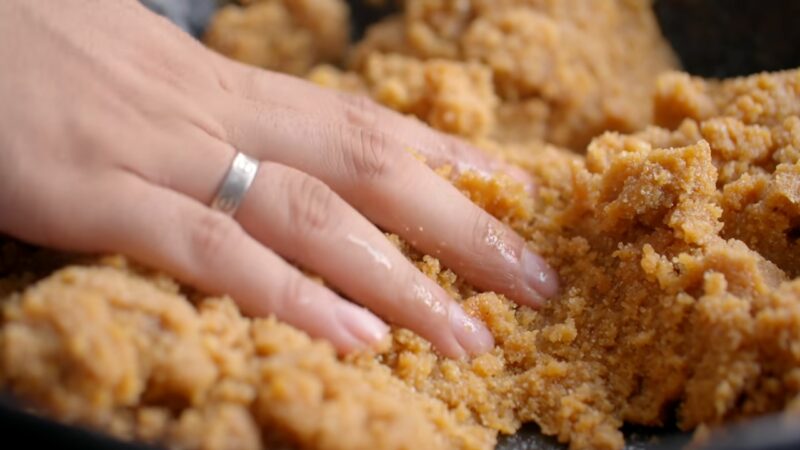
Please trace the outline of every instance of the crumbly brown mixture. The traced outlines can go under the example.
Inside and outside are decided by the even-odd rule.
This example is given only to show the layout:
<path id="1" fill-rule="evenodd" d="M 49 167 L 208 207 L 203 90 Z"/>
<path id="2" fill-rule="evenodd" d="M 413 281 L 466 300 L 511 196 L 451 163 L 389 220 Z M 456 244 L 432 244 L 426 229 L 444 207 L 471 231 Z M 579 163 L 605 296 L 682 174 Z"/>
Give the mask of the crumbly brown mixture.
<path id="1" fill-rule="evenodd" d="M 376 55 L 403 54 L 419 60 L 448 59 L 479 64 L 491 72 L 493 85 L 501 102 L 496 108 L 500 119 L 491 131 L 493 139 L 506 143 L 542 140 L 582 151 L 591 138 L 605 130 L 634 131 L 650 123 L 652 114 L 652 93 L 655 78 L 659 73 L 676 66 L 673 55 L 661 36 L 648 1 L 603 0 L 589 2 L 579 0 L 406 0 L 404 14 L 373 26 L 351 54 L 351 69 L 361 72 L 369 69 L 368 61 Z"/>
<path id="2" fill-rule="evenodd" d="M 472 108 L 483 108 L 477 130 L 468 136 L 490 134 L 494 140 L 509 144 L 541 140 L 582 151 L 591 138 L 605 130 L 634 131 L 651 123 L 653 83 L 659 73 L 676 67 L 675 59 L 659 32 L 649 1 L 603 0 L 589 2 L 579 0 L 405 0 L 403 14 L 372 25 L 364 39 L 351 50 L 348 68 L 363 75 L 377 100 L 426 120 L 431 108 L 419 104 L 422 85 L 432 72 L 443 74 L 440 62 L 433 62 L 438 68 L 421 67 L 426 60 L 470 61 L 466 82 L 477 86 L 480 103 Z M 313 64 L 334 61 L 343 54 L 347 30 L 347 9 L 343 0 L 239 0 L 248 7 L 228 6 L 217 15 L 205 39 L 206 43 L 222 53 L 248 63 L 303 75 Z M 457 134 L 463 129 L 448 122 L 432 121 L 432 125 Z M 395 80 L 377 77 L 388 72 Z M 490 124 L 483 117 L 500 117 Z"/>
<path id="3" fill-rule="evenodd" d="M 62 420 L 90 425 L 124 438 L 167 443 L 179 448 L 256 449 L 270 443 L 292 443 L 305 448 L 413 448 L 418 439 L 431 444 L 431 448 L 484 448 L 494 443 L 494 433 L 459 419 L 443 403 L 413 391 L 384 368 L 363 370 L 343 364 L 327 344 L 313 343 L 307 336 L 272 319 L 250 320 L 242 317 L 230 299 L 204 298 L 192 306 L 173 281 L 161 276 L 143 277 L 132 272 L 120 258 L 111 258 L 104 267 L 72 267 L 61 270 L 44 281 L 6 299 L 1 337 L 3 381 L 14 393 Z"/>
<path id="4" fill-rule="evenodd" d="M 512 139 L 498 142 L 510 90 L 520 93 L 534 84 L 558 87 L 565 79 L 521 71 L 503 78 L 490 60 L 453 61 L 465 58 L 461 38 L 479 21 L 489 28 L 505 20 L 556 20 L 573 28 L 562 36 L 606 30 L 614 43 L 624 33 L 635 56 L 639 46 L 665 49 L 642 2 L 587 2 L 497 1 L 497 13 L 479 14 L 488 2 L 406 1 L 407 14 L 377 27 L 390 38 L 378 43 L 368 37 L 352 73 L 325 67 L 311 73 L 316 82 L 370 94 L 387 104 L 472 141 L 528 169 L 540 183 L 534 199 L 506 178 L 489 179 L 467 172 L 452 181 L 474 201 L 515 228 L 559 271 L 564 292 L 540 311 L 519 307 L 497 294 L 475 291 L 432 257 L 419 254 L 395 236 L 388 236 L 426 273 L 489 325 L 497 340 L 496 350 L 467 362 L 441 359 L 424 340 L 403 329 L 394 330 L 388 350 L 338 360 L 327 344 L 309 341 L 302 333 L 272 319 L 242 318 L 231 300 L 182 291 L 170 278 L 132 267 L 119 258 L 79 263 L 46 276 L 65 256 L 33 251 L 12 243 L 0 244 L 0 383 L 42 412 L 69 422 L 88 424 L 123 437 L 164 443 L 177 448 L 261 448 L 278 445 L 328 449 L 367 448 L 492 448 L 497 432 L 512 433 L 523 423 L 533 421 L 574 449 L 617 449 L 623 446 L 622 422 L 660 426 L 676 411 L 679 426 L 688 430 L 782 409 L 800 409 L 800 277 L 797 250 L 800 221 L 800 70 L 713 83 L 669 72 L 656 83 L 653 116 L 658 124 L 627 135 L 609 131 L 593 139 L 584 157 L 551 144 L 566 143 L 547 133 L 553 128 L 580 130 L 580 123 L 551 122 L 553 106 L 537 94 L 529 98 L 532 122 L 516 122 Z M 649 107 L 641 74 L 629 79 L 614 62 L 605 67 L 621 80 L 618 92 L 593 84 L 597 101 Z M 605 129 L 607 116 L 589 102 L 574 111 L 588 130 Z M 564 59 L 576 59 L 576 74 L 597 58 L 566 47 Z M 506 5 L 526 6 L 525 14 L 504 16 Z M 625 128 L 645 125 L 649 120 L 633 113 Z M 391 44 L 404 53 L 392 55 L 380 50 Z M 667 51 L 647 56 L 663 63 Z M 608 23 L 628 24 L 612 33 Z M 532 31 L 508 25 L 509 33 Z M 506 36 L 492 45 L 517 41 Z"/>
<path id="5" fill-rule="evenodd" d="M 347 47 L 349 35 L 349 10 L 344 0 L 239 0 L 241 6 L 234 4 L 227 5 L 219 10 L 209 25 L 204 40 L 207 45 L 224 55 L 252 65 L 296 75 L 303 75 L 316 64 L 326 62 L 335 63 L 340 61 Z"/>

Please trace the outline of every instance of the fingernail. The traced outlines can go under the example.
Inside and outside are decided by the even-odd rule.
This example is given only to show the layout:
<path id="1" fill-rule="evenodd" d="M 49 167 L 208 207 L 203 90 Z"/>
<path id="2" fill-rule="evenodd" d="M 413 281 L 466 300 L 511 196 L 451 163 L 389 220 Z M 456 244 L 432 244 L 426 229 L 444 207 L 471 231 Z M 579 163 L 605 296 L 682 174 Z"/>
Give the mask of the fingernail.
<path id="1" fill-rule="evenodd" d="M 524 278 L 528 286 L 533 292 L 531 292 L 532 296 L 539 297 L 532 300 L 540 307 L 545 299 L 555 296 L 558 292 L 559 287 L 557 274 L 540 256 L 526 248 L 523 252 L 521 260 L 521 264 L 524 274 Z"/>
<path id="2" fill-rule="evenodd" d="M 355 337 L 368 345 L 375 345 L 383 341 L 389 331 L 389 327 L 367 310 L 356 305 L 341 304 L 337 308 L 337 318 L 350 332 Z"/>
<path id="3" fill-rule="evenodd" d="M 494 339 L 492 335 L 483 323 L 479 320 L 470 316 L 457 304 L 453 303 L 450 309 L 449 318 L 451 326 L 457 341 L 465 351 L 472 355 L 476 355 L 488 352 L 494 348 Z"/>

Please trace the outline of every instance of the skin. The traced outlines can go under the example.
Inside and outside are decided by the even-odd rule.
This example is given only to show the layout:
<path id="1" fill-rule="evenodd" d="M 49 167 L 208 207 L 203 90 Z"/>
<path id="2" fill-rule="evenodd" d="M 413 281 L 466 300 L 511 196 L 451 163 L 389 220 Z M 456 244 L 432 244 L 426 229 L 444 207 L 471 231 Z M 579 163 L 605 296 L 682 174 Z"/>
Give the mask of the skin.
<path id="1" fill-rule="evenodd" d="M 522 304 L 537 307 L 558 289 L 555 273 L 515 233 L 470 202 L 408 150 L 413 148 L 434 165 L 450 162 L 488 172 L 504 170 L 524 180 L 524 173 L 498 164 L 466 144 L 360 98 L 326 90 L 297 79 L 240 65 L 211 52 L 175 27 L 131 0 L 3 0 L 0 5 L 0 99 L 0 232 L 36 244 L 69 251 L 122 253 L 205 291 L 230 294 L 248 315 L 273 314 L 346 352 L 374 345 L 385 337 L 389 322 L 414 330 L 448 357 L 465 357 L 490 350 L 495 343 L 483 323 L 467 315 L 440 287 L 414 268 L 380 231 L 396 232 L 421 251 L 434 255 L 475 286 L 503 293 Z M 261 161 L 257 177 L 233 218 L 208 207 L 238 149 Z M 338 293 L 308 279 L 294 265 L 320 274 Z"/>

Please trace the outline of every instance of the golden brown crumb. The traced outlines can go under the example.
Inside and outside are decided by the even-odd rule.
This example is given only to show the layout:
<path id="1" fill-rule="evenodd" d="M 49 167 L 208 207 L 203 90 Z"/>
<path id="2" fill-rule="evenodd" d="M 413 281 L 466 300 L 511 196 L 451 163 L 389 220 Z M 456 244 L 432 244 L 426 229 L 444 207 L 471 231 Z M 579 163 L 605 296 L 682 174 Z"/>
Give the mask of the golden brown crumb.
<path id="1" fill-rule="evenodd" d="M 656 104 L 656 122 L 664 126 L 671 127 L 676 125 L 685 118 L 700 120 L 718 116 L 734 117 L 747 124 L 776 125 L 793 116 L 800 114 L 800 105 L 797 100 L 800 95 L 800 73 L 794 70 L 770 74 L 762 74 L 719 82 L 707 81 L 681 73 L 665 74 L 658 82 L 655 100 Z"/>
<path id="2" fill-rule="evenodd" d="M 652 95 L 657 75 L 676 66 L 675 58 L 660 35 L 648 1 L 630 2 L 621 0 L 548 2 L 537 0 L 506 0 L 495 2 L 484 0 L 455 1 L 407 0 L 403 15 L 391 17 L 369 27 L 365 38 L 352 49 L 349 59 L 348 90 L 359 83 L 353 77 L 367 78 L 367 84 L 380 84 L 378 99 L 388 95 L 393 101 L 400 90 L 411 94 L 420 90 L 419 69 L 394 73 L 391 81 L 374 79 L 375 65 L 387 65 L 405 55 L 405 66 L 423 65 L 430 72 L 429 59 L 448 60 L 458 64 L 466 62 L 466 72 L 488 71 L 494 92 L 486 92 L 482 80 L 478 82 L 479 97 L 499 99 L 480 107 L 489 109 L 491 117 L 498 116 L 497 126 L 481 126 L 492 132 L 492 138 L 508 145 L 541 140 L 581 151 L 592 137 L 605 130 L 634 131 L 650 123 L 652 115 Z M 266 10 L 281 9 L 282 3 L 276 0 L 220 12 L 206 40 L 213 47 L 232 57 L 249 63 L 302 75 L 309 69 L 308 58 L 325 61 L 315 53 L 304 49 L 312 37 L 301 26 L 296 32 L 282 28 L 292 21 L 284 18 L 281 25 L 272 25 Z M 311 75 L 312 79 L 328 86 L 340 85 L 328 70 Z M 280 51 L 271 48 L 278 45 L 286 46 L 299 41 L 294 35 L 305 36 L 295 49 Z M 447 89 L 469 96 L 470 90 L 455 86 Z M 461 132 L 444 126 L 445 131 Z M 474 75 L 472 80 L 467 87 L 475 86 Z M 408 112 L 401 103 L 399 111 Z"/>
<path id="3" fill-rule="evenodd" d="M 521 143 L 542 140 L 581 151 L 592 137 L 605 130 L 633 131 L 649 123 L 652 115 L 651 96 L 659 73 L 677 67 L 672 53 L 661 37 L 649 3 L 612 0 L 589 2 L 578 0 L 554 2 L 538 0 L 465 1 L 429 0 L 406 0 L 404 16 L 391 18 L 372 26 L 351 55 L 351 69 L 363 74 L 365 63 L 376 54 L 400 54 L 421 60 L 446 59 L 480 64 L 490 70 L 498 97 L 500 116 L 493 138 L 505 143 Z"/>
<path id="4" fill-rule="evenodd" d="M 193 305 L 173 286 L 165 286 L 134 274 L 125 267 L 69 267 L 4 300 L 0 352 L 3 384 L 34 406 L 66 422 L 85 424 L 104 429 L 119 437 L 166 443 L 180 448 L 257 449 L 270 441 L 334 449 L 411 448 L 420 440 L 435 448 L 483 448 L 493 445 L 494 433 L 456 417 L 442 402 L 415 392 L 380 365 L 361 370 L 338 361 L 330 345 L 312 342 L 306 335 L 272 319 L 249 320 L 241 316 L 230 299 L 206 298 Z"/>
<path id="5" fill-rule="evenodd" d="M 396 55 L 382 55 L 376 54 L 365 61 L 364 78 L 369 88 L 371 96 L 381 103 L 398 111 L 417 116 L 439 130 L 467 137 L 485 136 L 494 126 L 494 108 L 498 102 L 491 84 L 491 76 L 484 66 L 459 64 L 441 60 L 421 61 Z"/>
<path id="6" fill-rule="evenodd" d="M 328 62 L 337 62 L 342 58 L 349 39 L 349 10 L 344 0 L 251 0 L 243 2 L 248 6 L 228 5 L 219 10 L 209 25 L 204 40 L 207 45 L 226 56 L 253 65 L 297 75 L 304 75 L 315 65 Z"/>

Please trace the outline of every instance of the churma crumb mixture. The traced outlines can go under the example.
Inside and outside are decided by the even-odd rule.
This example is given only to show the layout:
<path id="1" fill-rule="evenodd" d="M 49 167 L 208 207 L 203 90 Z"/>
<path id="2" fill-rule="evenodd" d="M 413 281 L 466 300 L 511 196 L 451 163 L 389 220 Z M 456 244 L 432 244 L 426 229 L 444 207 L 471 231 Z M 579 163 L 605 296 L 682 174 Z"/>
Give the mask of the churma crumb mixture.
<path id="1" fill-rule="evenodd" d="M 498 433 L 511 433 L 529 421 L 574 449 L 621 449 L 623 423 L 658 426 L 674 419 L 685 431 L 775 411 L 800 411 L 800 199 L 800 69 L 715 82 L 681 74 L 646 1 L 466 0 L 406 0 L 403 14 L 378 23 L 352 49 L 346 46 L 348 9 L 340 0 L 252 0 L 222 8 L 207 34 L 209 46 L 246 62 L 306 76 L 323 85 L 366 94 L 384 104 L 465 139 L 528 170 L 539 183 L 534 196 L 507 178 L 440 170 L 474 201 L 515 228 L 560 273 L 562 293 L 537 312 L 491 292 L 477 292 L 431 256 L 419 254 L 396 236 L 388 236 L 420 269 L 486 322 L 498 342 L 494 351 L 464 363 L 439 357 L 427 342 L 407 330 L 394 329 L 390 346 L 378 353 L 338 358 L 331 347 L 271 318 L 244 318 L 230 298 L 210 298 L 116 256 L 88 259 L 36 249 L 8 240 L 0 244 L 0 385 L 39 412 L 63 421 L 90 426 L 120 437 L 193 449 L 319 448 L 324 449 L 485 449 L 494 447 Z"/>

